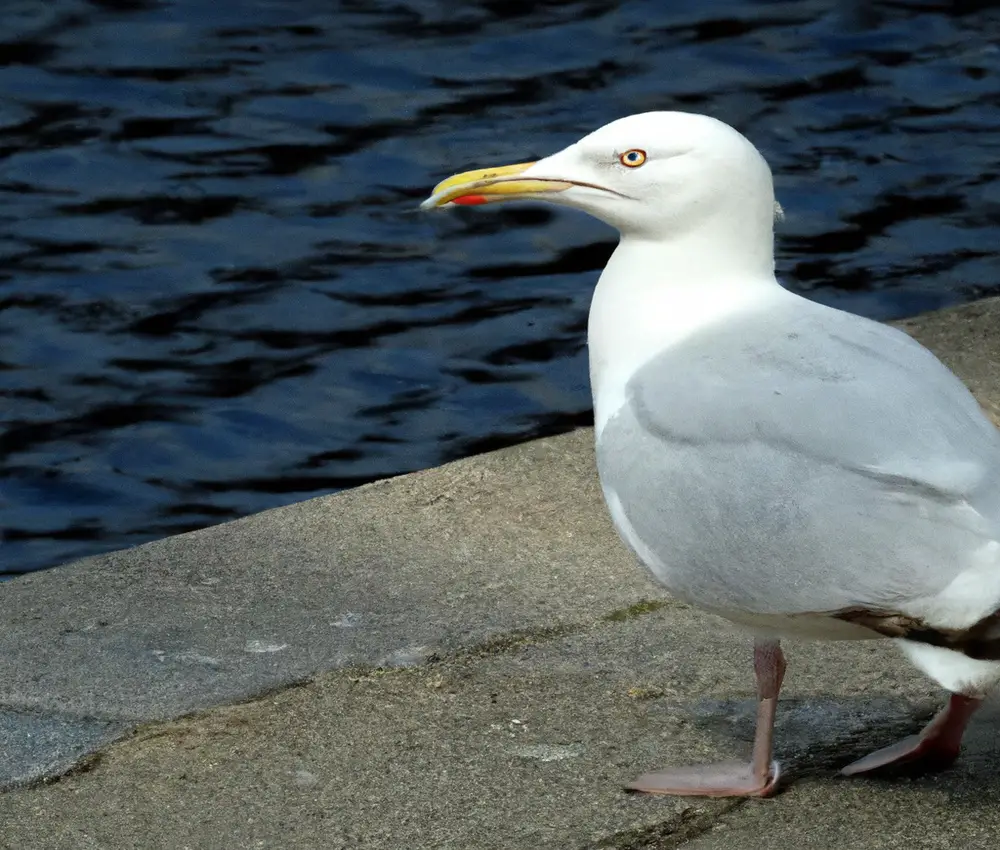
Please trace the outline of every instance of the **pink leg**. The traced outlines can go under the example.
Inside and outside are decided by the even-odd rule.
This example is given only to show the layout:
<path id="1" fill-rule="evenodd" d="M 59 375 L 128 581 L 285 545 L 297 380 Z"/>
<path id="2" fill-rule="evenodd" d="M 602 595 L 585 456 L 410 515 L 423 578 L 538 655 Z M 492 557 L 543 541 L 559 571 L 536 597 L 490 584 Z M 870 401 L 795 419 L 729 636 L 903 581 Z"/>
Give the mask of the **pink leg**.
<path id="1" fill-rule="evenodd" d="M 850 764 L 840 772 L 844 775 L 853 775 L 865 773 L 889 766 L 910 766 L 929 771 L 942 769 L 952 764 L 959 754 L 963 735 L 970 718 L 983 702 L 981 698 L 952 694 L 946 707 L 937 714 L 919 735 L 910 736 L 895 744 L 872 753 Z"/>
<path id="2" fill-rule="evenodd" d="M 778 640 L 756 640 L 754 646 L 754 668 L 756 676 L 758 697 L 757 721 L 752 758 L 749 764 L 736 762 L 702 766 L 680 767 L 643 775 L 628 785 L 626 790 L 644 793 L 668 795 L 717 797 L 742 796 L 769 796 L 775 791 L 779 776 L 778 764 L 771 760 L 775 710 L 786 664 Z"/>

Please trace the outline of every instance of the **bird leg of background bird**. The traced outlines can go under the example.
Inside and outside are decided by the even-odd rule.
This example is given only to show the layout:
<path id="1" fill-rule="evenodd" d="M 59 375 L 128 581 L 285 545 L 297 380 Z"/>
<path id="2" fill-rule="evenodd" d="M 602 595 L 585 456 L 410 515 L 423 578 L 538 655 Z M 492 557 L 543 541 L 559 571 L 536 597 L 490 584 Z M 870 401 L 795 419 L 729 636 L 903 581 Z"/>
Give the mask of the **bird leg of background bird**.
<path id="1" fill-rule="evenodd" d="M 842 769 L 841 774 L 854 775 L 873 771 L 890 766 L 904 766 L 927 771 L 939 770 L 949 766 L 958 756 L 963 736 L 969 720 L 982 703 L 982 698 L 956 694 L 952 694 L 947 705 L 937 714 L 919 735 L 910 736 L 892 745 L 865 756 Z"/>
<path id="2" fill-rule="evenodd" d="M 746 796 L 769 796 L 775 791 L 779 776 L 778 764 L 771 760 L 775 712 L 785 669 L 785 661 L 778 640 L 757 639 L 754 645 L 754 666 L 758 694 L 757 720 L 752 758 L 750 764 L 735 762 L 676 768 L 643 775 L 627 786 L 627 790 L 644 793 L 668 795 L 717 797 Z"/>

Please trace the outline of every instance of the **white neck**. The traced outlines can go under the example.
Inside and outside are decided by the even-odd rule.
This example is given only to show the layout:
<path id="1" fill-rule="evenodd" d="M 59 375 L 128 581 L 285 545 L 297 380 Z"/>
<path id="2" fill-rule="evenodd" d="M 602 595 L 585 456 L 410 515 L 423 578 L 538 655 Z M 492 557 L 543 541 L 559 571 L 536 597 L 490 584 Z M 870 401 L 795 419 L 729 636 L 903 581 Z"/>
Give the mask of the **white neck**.
<path id="1" fill-rule="evenodd" d="M 708 238 L 696 230 L 673 240 L 656 242 L 623 238 L 610 259 L 596 287 L 589 314 L 588 335 L 591 386 L 594 400 L 596 436 L 625 401 L 625 385 L 633 373 L 653 356 L 721 318 L 786 294 L 774 278 L 771 239 L 748 240 L 748 245 L 733 244 L 732 239 Z"/>

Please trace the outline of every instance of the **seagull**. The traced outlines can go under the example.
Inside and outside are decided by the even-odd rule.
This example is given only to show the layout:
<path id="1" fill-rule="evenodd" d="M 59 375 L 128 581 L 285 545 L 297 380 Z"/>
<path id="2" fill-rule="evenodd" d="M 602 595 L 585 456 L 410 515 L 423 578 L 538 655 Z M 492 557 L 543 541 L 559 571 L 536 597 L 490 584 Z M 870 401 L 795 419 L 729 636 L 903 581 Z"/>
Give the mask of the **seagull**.
<path id="1" fill-rule="evenodd" d="M 461 173 L 438 183 L 422 209 L 533 199 L 580 209 L 617 229 L 621 237 L 596 286 L 589 313 L 588 340 L 598 473 L 607 507 L 622 540 L 671 594 L 751 632 L 758 713 L 751 761 L 678 767 L 642 775 L 626 787 L 635 792 L 716 797 L 772 795 L 781 775 L 772 747 L 776 706 L 786 665 L 780 643 L 783 636 L 823 640 L 892 639 L 914 665 L 950 693 L 948 703 L 923 731 L 847 765 L 844 775 L 864 774 L 891 766 L 936 770 L 955 761 L 968 720 L 1000 678 L 1000 435 L 962 382 L 926 349 L 900 330 L 802 298 L 782 287 L 775 277 L 773 248 L 776 205 L 770 168 L 758 150 L 739 132 L 713 117 L 679 112 L 653 112 L 621 118 L 542 160 Z"/>

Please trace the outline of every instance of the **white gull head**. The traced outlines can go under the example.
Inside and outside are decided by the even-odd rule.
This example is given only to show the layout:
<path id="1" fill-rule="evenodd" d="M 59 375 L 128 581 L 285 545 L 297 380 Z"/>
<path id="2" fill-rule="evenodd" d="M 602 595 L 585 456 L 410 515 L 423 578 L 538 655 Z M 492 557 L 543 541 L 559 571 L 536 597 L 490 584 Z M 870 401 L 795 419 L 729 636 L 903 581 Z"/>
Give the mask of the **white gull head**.
<path id="1" fill-rule="evenodd" d="M 731 126 L 705 115 L 676 112 L 649 112 L 616 120 L 561 151 L 537 161 L 460 173 L 438 184 L 422 209 L 458 204 L 473 205 L 512 200 L 540 200 L 582 210 L 619 230 L 622 240 L 601 276 L 591 307 L 588 335 L 597 432 L 621 406 L 626 379 L 653 355 L 709 323 L 783 292 L 774 280 L 773 223 L 780 211 L 775 202 L 770 168 L 755 147 Z"/>

